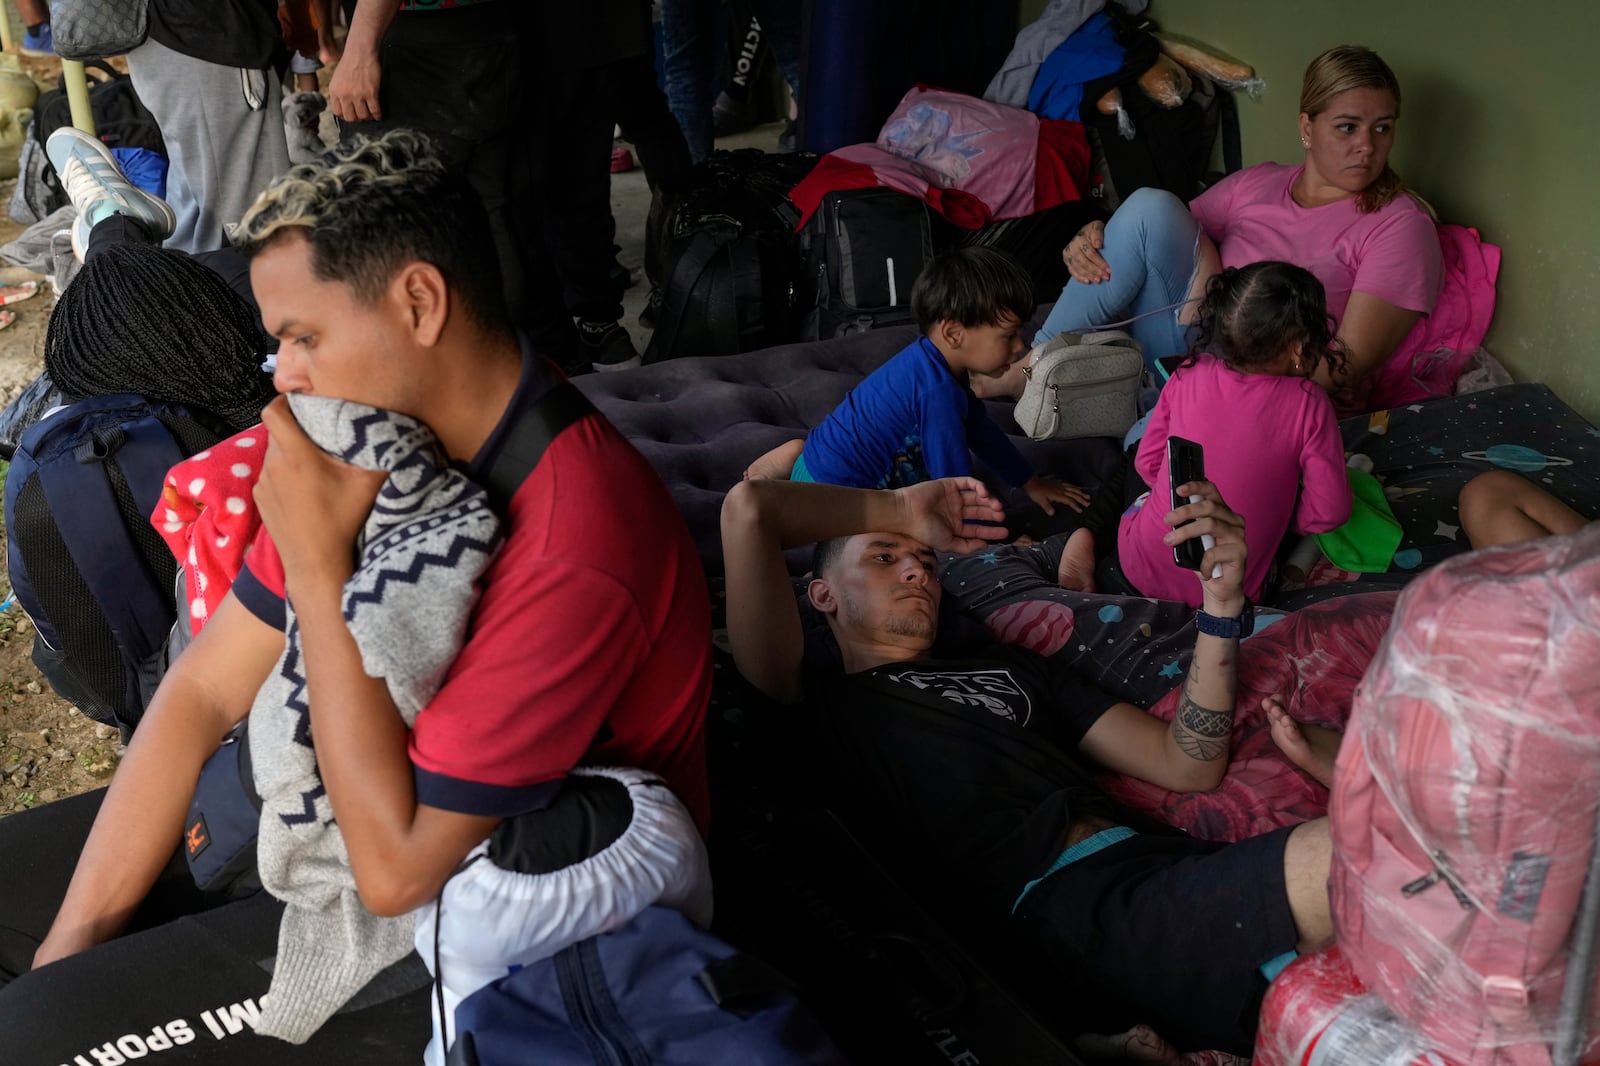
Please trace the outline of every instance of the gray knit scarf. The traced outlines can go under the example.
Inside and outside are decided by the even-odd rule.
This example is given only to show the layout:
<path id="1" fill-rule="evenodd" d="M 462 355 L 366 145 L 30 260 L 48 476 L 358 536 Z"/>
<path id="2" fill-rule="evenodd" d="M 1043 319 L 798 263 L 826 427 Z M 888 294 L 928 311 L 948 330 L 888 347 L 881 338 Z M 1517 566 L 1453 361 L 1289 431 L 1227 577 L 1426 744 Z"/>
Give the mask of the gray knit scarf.
<path id="1" fill-rule="evenodd" d="M 482 489 L 453 469 L 430 429 L 408 416 L 334 399 L 290 396 L 290 408 L 309 437 L 330 454 L 359 467 L 389 473 L 363 529 L 357 571 L 344 588 L 343 610 L 368 674 L 382 679 L 408 726 L 438 690 L 462 644 L 481 576 L 501 543 L 499 524 Z M 413 947 L 413 918 L 378 918 L 359 899 L 344 843 L 321 782 L 312 741 L 298 625 L 290 605 L 286 607 L 286 648 L 253 704 L 249 734 L 256 786 L 263 801 L 257 850 L 262 885 L 285 905 L 271 990 L 263 1000 L 257 1032 L 302 1044 L 378 972 L 405 956 Z"/>

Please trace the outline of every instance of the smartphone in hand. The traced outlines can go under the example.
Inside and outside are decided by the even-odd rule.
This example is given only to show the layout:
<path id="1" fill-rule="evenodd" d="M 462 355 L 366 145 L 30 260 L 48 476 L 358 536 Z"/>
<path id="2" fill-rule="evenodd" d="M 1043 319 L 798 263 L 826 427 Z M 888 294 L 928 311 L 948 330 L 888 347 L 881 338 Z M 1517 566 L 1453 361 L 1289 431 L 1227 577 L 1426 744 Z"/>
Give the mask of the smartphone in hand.
<path id="1" fill-rule="evenodd" d="M 1167 443 L 1172 509 L 1177 508 L 1198 500 L 1199 496 L 1185 497 L 1179 495 L 1178 488 L 1188 483 L 1205 479 L 1203 447 L 1198 443 L 1178 436 L 1170 436 Z M 1173 548 L 1175 564 L 1186 569 L 1200 571 L 1205 551 L 1215 543 L 1208 534 L 1177 545 Z"/>

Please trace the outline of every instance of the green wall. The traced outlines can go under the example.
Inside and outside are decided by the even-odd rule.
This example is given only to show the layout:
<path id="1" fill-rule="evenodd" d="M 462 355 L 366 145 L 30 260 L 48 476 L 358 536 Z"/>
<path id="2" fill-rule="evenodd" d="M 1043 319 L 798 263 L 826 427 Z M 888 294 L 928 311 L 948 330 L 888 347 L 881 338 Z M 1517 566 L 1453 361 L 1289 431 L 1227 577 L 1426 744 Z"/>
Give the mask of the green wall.
<path id="1" fill-rule="evenodd" d="M 1376 48 L 1396 72 L 1405 96 L 1392 166 L 1436 207 L 1442 220 L 1478 227 L 1485 240 L 1504 249 L 1496 315 L 1485 345 L 1518 379 L 1544 381 L 1585 417 L 1600 424 L 1600 6 L 1589 0 L 1557 0 L 1533 5 L 1491 0 L 1342 0 L 1314 3 L 1273 0 L 1155 0 L 1148 12 L 1165 28 L 1209 43 L 1255 66 L 1268 88 L 1259 102 L 1239 97 L 1245 163 L 1298 160 L 1297 105 L 1301 73 L 1312 56 L 1335 43 L 1354 43 Z M 1043 0 L 1021 0 L 1024 23 L 1044 8 Z"/>

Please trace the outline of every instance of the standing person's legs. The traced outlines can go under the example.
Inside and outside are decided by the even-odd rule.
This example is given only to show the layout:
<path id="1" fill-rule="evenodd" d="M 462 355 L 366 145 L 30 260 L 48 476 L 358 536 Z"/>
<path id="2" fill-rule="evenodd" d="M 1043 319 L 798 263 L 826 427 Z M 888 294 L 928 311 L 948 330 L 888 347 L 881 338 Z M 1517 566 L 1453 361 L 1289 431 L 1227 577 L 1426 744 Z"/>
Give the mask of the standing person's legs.
<path id="1" fill-rule="evenodd" d="M 802 24 L 801 20 L 803 5 L 792 0 L 755 0 L 754 7 L 768 46 L 783 72 L 785 80 L 797 102 L 800 97 Z"/>
<path id="2" fill-rule="evenodd" d="M 651 189 L 669 196 L 677 195 L 686 185 L 692 162 L 684 134 L 668 105 L 666 96 L 657 85 L 651 55 L 639 55 L 611 65 L 604 72 L 605 95 L 610 112 L 627 140 L 634 145 Z"/>
<path id="3" fill-rule="evenodd" d="M 1070 280 L 1034 340 L 1035 346 L 1062 332 L 1081 332 L 1145 314 L 1125 328 L 1141 343 L 1146 364 L 1152 367 L 1157 358 L 1187 351 L 1189 329 L 1178 321 L 1185 308 L 1172 306 L 1186 300 L 1196 279 L 1198 250 L 1203 236 L 1200 227 L 1181 200 L 1164 190 L 1147 188 L 1134 191 L 1107 223 L 1102 254 L 1110 268 L 1110 280 L 1093 285 Z"/>
<path id="4" fill-rule="evenodd" d="M 523 256 L 513 233 L 510 144 L 518 132 L 514 111 L 523 74 L 522 43 L 510 4 L 489 4 L 445 11 L 400 13 L 391 25 L 379 52 L 383 71 L 380 93 L 382 120 L 338 124 L 342 140 L 358 134 L 374 135 L 400 126 L 423 130 L 438 141 L 453 166 L 460 168 L 482 200 L 490 219 L 507 299 L 515 319 L 525 289 Z"/>
<path id="5" fill-rule="evenodd" d="M 178 219 L 166 246 L 190 253 L 218 249 L 226 243 L 224 225 L 238 220 L 268 183 L 291 166 L 280 108 L 281 86 L 274 70 L 244 72 L 183 55 L 151 39 L 128 54 L 129 70 L 136 92 L 157 120 L 169 155 L 168 200 Z"/>
<path id="6" fill-rule="evenodd" d="M 706 158 L 713 149 L 712 121 L 714 50 L 714 30 L 717 7 L 715 0 L 662 0 L 663 53 L 663 71 L 668 101 L 685 137 L 692 160 L 698 162 Z"/>
<path id="7" fill-rule="evenodd" d="M 537 290 L 527 293 L 533 321 L 529 331 L 535 341 L 566 346 L 575 332 L 578 343 L 568 358 L 546 351 L 565 365 L 570 357 L 580 372 L 589 368 L 616 369 L 637 364 L 639 355 L 619 321 L 623 310 L 621 289 L 613 279 L 615 220 L 611 212 L 609 163 L 614 115 L 609 99 L 608 67 L 561 71 L 552 67 L 544 71 L 528 92 L 527 160 L 532 192 L 524 198 L 533 217 L 518 219 L 529 248 L 541 250 Z"/>
<path id="8" fill-rule="evenodd" d="M 688 187 L 693 163 L 681 126 L 668 107 L 666 96 L 657 85 L 652 56 L 642 55 L 613 64 L 605 74 L 610 112 L 615 115 L 624 137 L 634 145 L 653 194 L 645 231 L 644 267 L 653 291 L 663 286 L 664 224 L 673 202 Z"/>

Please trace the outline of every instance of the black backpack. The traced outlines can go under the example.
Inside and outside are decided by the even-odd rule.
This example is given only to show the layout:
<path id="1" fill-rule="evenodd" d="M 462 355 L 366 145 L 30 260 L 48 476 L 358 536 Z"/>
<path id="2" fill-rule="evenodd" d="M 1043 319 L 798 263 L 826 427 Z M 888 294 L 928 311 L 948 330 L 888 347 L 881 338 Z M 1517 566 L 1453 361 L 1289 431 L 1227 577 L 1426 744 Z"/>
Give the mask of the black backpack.
<path id="1" fill-rule="evenodd" d="M 89 98 L 98 137 L 111 148 L 145 148 L 165 156 L 165 146 L 156 119 L 142 103 L 134 90 L 131 78 L 101 60 L 86 63 L 85 68 L 96 72 L 88 78 Z M 40 94 L 35 104 L 31 135 L 41 148 L 56 129 L 73 124 L 64 79 L 57 88 Z M 37 180 L 41 185 L 28 197 L 35 210 L 43 206 L 42 217 L 67 203 L 67 197 L 53 166 L 40 152 L 42 164 Z"/>
<path id="2" fill-rule="evenodd" d="M 1085 84 L 1082 117 L 1095 157 L 1092 166 L 1101 184 L 1091 192 L 1106 210 L 1112 210 L 1135 189 L 1143 187 L 1165 188 L 1187 203 L 1217 179 L 1211 168 L 1214 147 L 1221 136 L 1225 174 L 1241 169 L 1242 156 L 1237 109 L 1232 93 L 1200 76 L 1194 76 L 1191 94 L 1176 108 L 1167 108 L 1146 96 L 1137 81 L 1160 55 L 1159 42 L 1150 34 L 1155 25 L 1146 18 L 1129 15 L 1114 3 L 1105 8 L 1126 51 L 1121 70 Z M 1118 117 L 1102 114 L 1091 104 L 1112 88 L 1120 89 L 1123 105 L 1136 135 L 1125 139 L 1118 127 Z"/>
<path id="3" fill-rule="evenodd" d="M 8 569 L 15 595 L 35 625 L 33 659 L 55 691 L 93 719 L 131 734 L 166 667 L 167 641 L 178 615 L 177 561 L 150 522 L 171 466 L 219 441 L 230 432 L 218 419 L 182 405 L 125 394 L 80 400 L 32 425 L 22 436 L 6 479 L 4 498 Z"/>
<path id="4" fill-rule="evenodd" d="M 648 363 L 685 356 L 734 354 L 796 340 L 796 292 L 798 268 L 792 233 L 801 216 L 787 194 L 812 169 L 817 157 L 808 153 L 768 154 L 756 149 L 717 152 L 694 168 L 688 188 L 665 213 L 658 246 L 664 259 L 651 274 L 664 280 L 665 296 L 659 320 L 643 360 Z"/>
<path id="5" fill-rule="evenodd" d="M 879 187 L 831 191 L 823 196 L 820 205 L 801 232 L 799 242 L 804 268 L 804 291 L 808 299 L 801 335 L 808 342 L 912 322 L 910 299 L 911 288 L 934 253 L 932 223 L 927 205 L 919 198 L 896 190 Z"/>

